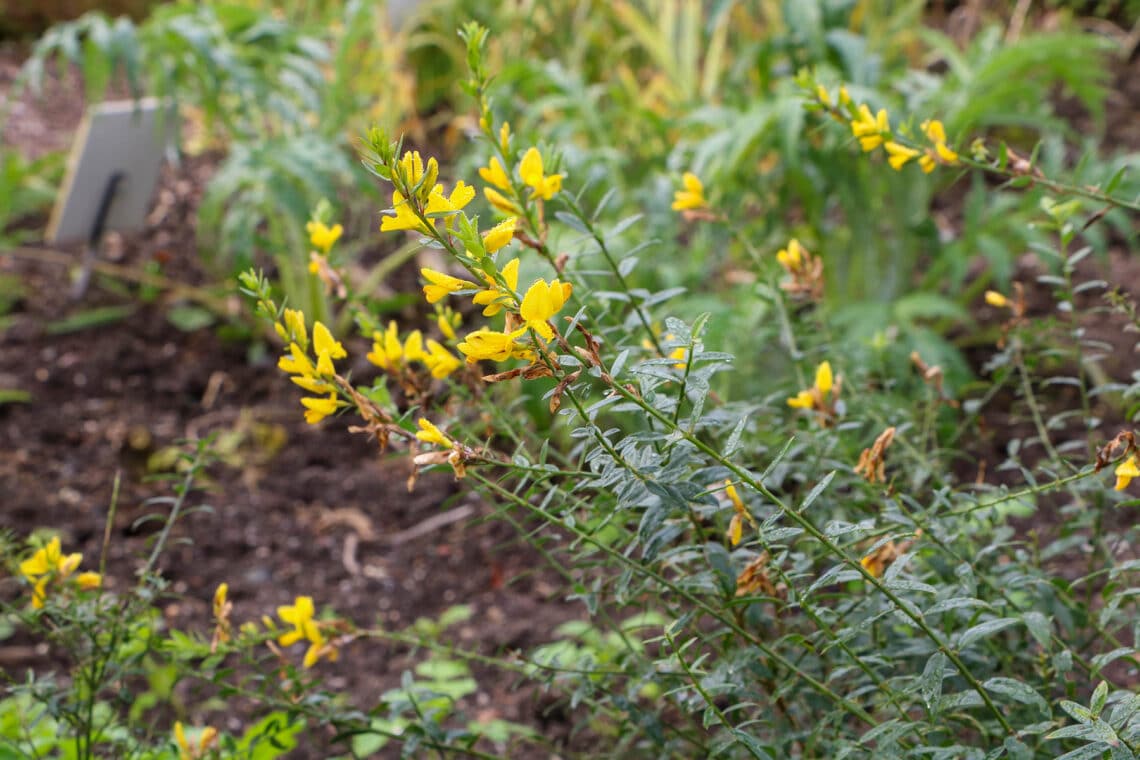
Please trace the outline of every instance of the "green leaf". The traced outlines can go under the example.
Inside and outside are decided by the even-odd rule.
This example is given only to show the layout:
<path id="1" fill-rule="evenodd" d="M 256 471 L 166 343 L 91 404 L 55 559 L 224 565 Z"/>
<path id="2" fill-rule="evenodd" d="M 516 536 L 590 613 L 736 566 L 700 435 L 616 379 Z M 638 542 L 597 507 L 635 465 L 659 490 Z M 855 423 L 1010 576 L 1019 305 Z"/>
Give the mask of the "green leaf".
<path id="1" fill-rule="evenodd" d="M 958 638 L 957 647 L 963 650 L 976 641 L 1023 622 L 1021 619 L 1007 617 L 986 621 L 970 628 L 963 632 Z"/>
<path id="2" fill-rule="evenodd" d="M 1051 624 L 1044 614 L 1036 611 L 1031 611 L 1023 614 L 1022 619 L 1026 626 L 1028 631 L 1042 648 L 1048 649 L 1051 641 Z"/>
<path id="3" fill-rule="evenodd" d="M 938 704 L 942 694 L 942 687 L 945 674 L 945 667 L 947 660 L 946 654 L 938 650 L 928 659 L 919 683 L 922 696 L 928 710 L 931 714 L 932 719 L 936 718 Z"/>
<path id="4" fill-rule="evenodd" d="M 1031 687 L 1023 682 L 1008 677 L 993 677 L 982 684 L 986 690 L 992 693 L 1004 696 L 1021 703 L 1036 706 L 1046 715 L 1050 713 L 1047 701 L 1036 691 Z"/>
<path id="5" fill-rule="evenodd" d="M 805 512 L 811 505 L 824 491 L 830 484 L 836 474 L 836 471 L 831 471 L 810 491 L 801 504 L 798 509 L 799 512 Z"/>
<path id="6" fill-rule="evenodd" d="M 1095 689 L 1090 701 L 1090 707 L 1093 715 L 1099 717 L 1104 707 L 1108 694 L 1108 683 L 1102 680 Z"/>

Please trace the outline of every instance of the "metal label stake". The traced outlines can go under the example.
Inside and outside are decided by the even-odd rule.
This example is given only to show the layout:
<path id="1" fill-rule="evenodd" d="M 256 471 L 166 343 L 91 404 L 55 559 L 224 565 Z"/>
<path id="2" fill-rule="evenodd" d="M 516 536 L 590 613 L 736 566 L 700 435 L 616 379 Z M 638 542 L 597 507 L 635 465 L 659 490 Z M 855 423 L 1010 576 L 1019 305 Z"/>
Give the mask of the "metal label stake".
<path id="1" fill-rule="evenodd" d="M 166 149 L 172 143 L 176 130 L 173 110 L 163 113 L 157 100 L 147 99 L 136 102 L 126 101 L 103 103 L 89 109 L 77 134 L 69 159 L 64 183 L 54 208 L 46 236 L 47 241 L 58 244 L 83 240 L 85 244 L 80 270 L 72 290 L 72 298 L 81 298 L 88 287 L 105 231 L 129 232 L 140 229 L 144 224 L 158 180 Z"/>

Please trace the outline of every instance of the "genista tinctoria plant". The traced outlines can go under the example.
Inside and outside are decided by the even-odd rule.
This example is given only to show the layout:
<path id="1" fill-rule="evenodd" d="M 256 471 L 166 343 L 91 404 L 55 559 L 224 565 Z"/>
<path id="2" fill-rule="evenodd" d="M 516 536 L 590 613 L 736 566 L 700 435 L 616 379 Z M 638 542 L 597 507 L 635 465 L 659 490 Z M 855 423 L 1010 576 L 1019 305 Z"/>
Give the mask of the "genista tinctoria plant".
<path id="1" fill-rule="evenodd" d="M 1031 316 L 1022 283 L 983 298 L 997 326 L 985 392 L 963 400 L 944 385 L 942 369 L 913 354 L 911 374 L 891 376 L 830 341 L 825 318 L 827 256 L 792 239 L 778 252 L 757 255 L 758 296 L 772 301 L 777 343 L 794 361 L 785 394 L 734 402 L 715 393 L 713 376 L 732 367 L 733 355 L 704 346 L 704 317 L 688 324 L 667 315 L 676 292 L 647 292 L 633 283 L 645 246 L 618 250 L 610 241 L 639 225 L 639 216 L 609 221 L 610 196 L 588 210 L 556 147 L 529 141 L 496 116 L 482 54 L 487 32 L 475 25 L 463 29 L 478 117 L 481 188 L 442 181 L 438 162 L 373 131 L 364 162 L 393 188 L 381 229 L 412 232 L 449 265 L 422 271 L 426 301 L 468 314 L 483 307 L 472 328 L 441 320 L 435 349 L 416 332 L 402 345 L 396 327 L 371 335 L 386 351 L 373 361 L 384 373 L 369 391 L 354 389 L 317 360 L 312 378 L 331 389 L 323 411 L 349 406 L 383 444 L 394 436 L 408 440 L 413 469 L 445 464 L 497 506 L 495 514 L 532 536 L 588 619 L 530 657 L 530 677 L 583 707 L 583 725 L 613 752 L 633 750 L 646 756 L 1102 757 L 1133 757 L 1140 736 L 1137 714 L 1132 528 L 1112 516 L 1138 471 L 1135 435 L 1127 428 L 1101 432 L 1099 414 L 1136 389 L 1107 383 L 1092 369 L 1102 348 L 1089 340 L 1073 312 L 1074 296 L 1106 287 L 1078 276 L 1079 235 L 1101 205 L 1137 212 L 1140 204 L 1114 195 L 1120 174 L 1099 186 L 1054 179 L 1009 145 L 948 134 L 938 113 L 899 122 L 804 74 L 797 77 L 808 111 L 848 132 L 855 150 L 884 157 L 885 172 L 977 172 L 1050 191 L 1039 223 L 1055 235 L 1056 247 L 1042 251 L 1058 313 Z M 1003 486 L 988 485 L 983 461 L 975 479 L 954 466 L 995 397 L 1012 393 L 1029 426 L 997 465 Z M 735 226 L 731 204 L 688 171 L 671 204 L 689 223 Z M 535 436 L 519 405 L 533 386 L 559 421 L 552 436 Z M 429 385 L 402 380 L 396 360 L 434 362 L 444 367 Z M 1080 409 L 1058 409 L 1048 387 L 1062 382 L 1078 389 Z M 1049 510 L 1062 516 L 1052 530 L 1026 532 L 1024 517 Z M 264 282 L 250 276 L 265 314 L 278 318 Z M 1057 377 L 1047 355 L 1081 368 L 1074 377 Z M 472 213 L 479 189 L 491 210 L 491 222 Z M 1073 417 L 1083 429 L 1062 442 L 1059 433 Z M 300 360 L 296 343 L 281 367 L 293 372 Z M 737 351 L 774 350 L 741 337 Z M 1126 297 L 1116 295 L 1113 308 L 1135 315 Z M 392 381 L 414 390 L 393 402 Z M 543 527 L 557 528 L 559 539 L 539 538 Z"/>

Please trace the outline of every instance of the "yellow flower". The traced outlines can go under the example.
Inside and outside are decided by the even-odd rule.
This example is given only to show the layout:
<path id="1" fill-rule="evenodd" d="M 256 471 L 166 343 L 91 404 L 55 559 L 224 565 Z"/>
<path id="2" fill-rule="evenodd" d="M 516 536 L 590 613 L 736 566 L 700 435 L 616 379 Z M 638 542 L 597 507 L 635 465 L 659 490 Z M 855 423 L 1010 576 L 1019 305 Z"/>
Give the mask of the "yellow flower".
<path id="1" fill-rule="evenodd" d="M 444 196 L 443 184 L 435 184 L 426 194 L 423 210 L 423 215 L 428 218 L 452 215 L 462 209 L 474 198 L 475 190 L 460 179 L 449 196 Z M 394 216 L 383 216 L 380 231 L 414 230 L 430 234 L 430 228 L 425 225 L 416 214 L 414 206 L 398 191 L 393 191 L 392 202 Z M 429 166 L 435 162 L 433 158 Z"/>
<path id="2" fill-rule="evenodd" d="M 311 596 L 296 597 L 293 606 L 279 606 L 277 612 L 281 620 L 294 626 L 292 630 L 279 636 L 278 643 L 283 646 L 289 646 L 298 641 L 306 640 L 310 643 L 303 660 L 303 667 L 310 668 L 323 657 L 335 661 L 339 655 L 335 646 L 327 642 L 313 618 L 315 610 Z"/>
<path id="3" fill-rule="evenodd" d="M 743 535 L 743 526 L 746 521 L 757 528 L 755 519 L 745 506 L 731 480 L 725 480 L 725 493 L 728 497 L 734 509 L 734 514 L 726 534 L 732 546 L 738 545 Z"/>
<path id="4" fill-rule="evenodd" d="M 339 656 L 339 652 L 335 646 L 321 638 L 320 640 L 312 641 L 304 656 L 302 664 L 305 669 L 310 668 L 314 665 L 322 658 L 326 658 L 332 661 L 336 661 Z"/>
<path id="5" fill-rule="evenodd" d="M 797 395 L 787 399 L 788 406 L 799 409 L 816 409 L 825 410 L 824 399 L 833 389 L 835 383 L 830 361 L 824 361 L 817 366 L 813 387 L 808 389 L 799 391 Z"/>
<path id="6" fill-rule="evenodd" d="M 453 292 L 466 289 L 474 289 L 478 287 L 475 283 L 458 278 L 427 268 L 421 268 L 421 275 L 428 281 L 428 285 L 423 286 L 423 291 L 427 301 L 434 304 Z"/>
<path id="7" fill-rule="evenodd" d="M 35 582 L 32 595 L 32 604 L 34 609 L 40 609 L 44 606 L 46 599 L 46 588 L 51 576 L 44 576 Z"/>
<path id="8" fill-rule="evenodd" d="M 684 189 L 675 191 L 672 209 L 676 211 L 681 211 L 707 208 L 708 204 L 703 191 L 703 184 L 697 176 L 690 172 L 685 172 L 682 179 Z"/>
<path id="9" fill-rule="evenodd" d="M 935 143 L 942 142 L 946 142 L 947 138 L 943 124 L 938 120 L 927 120 L 922 123 L 920 128 L 930 141 Z"/>
<path id="10" fill-rule="evenodd" d="M 304 639 L 307 640 L 322 639 L 313 617 L 315 613 L 312 597 L 307 596 L 297 596 L 292 606 L 279 606 L 277 610 L 278 617 L 284 622 L 293 626 L 292 630 L 282 634 L 278 639 L 278 643 L 282 646 L 289 646 L 296 642 Z"/>
<path id="11" fill-rule="evenodd" d="M 822 84 L 817 84 L 816 91 L 817 100 L 825 106 L 829 107 L 832 105 L 832 101 L 828 92 Z"/>
<path id="12" fill-rule="evenodd" d="M 414 211 L 412 206 L 399 191 L 393 191 L 392 202 L 394 216 L 384 216 L 381 221 L 380 231 L 417 230 L 423 232 L 428 231 Z"/>
<path id="13" fill-rule="evenodd" d="M 453 448 L 454 442 L 429 420 L 425 418 L 419 418 L 418 423 L 420 429 L 416 434 L 416 438 L 421 441 L 438 445 L 445 448 Z"/>
<path id="14" fill-rule="evenodd" d="M 318 423 L 326 417 L 334 414 L 339 405 L 335 391 L 326 398 L 313 398 L 307 397 L 301 399 L 301 403 L 307 409 L 304 416 L 307 423 L 313 425 Z"/>
<path id="15" fill-rule="evenodd" d="M 861 566 L 874 577 L 881 577 L 885 569 L 885 564 L 879 558 L 877 554 L 864 556 L 860 561 Z"/>
<path id="16" fill-rule="evenodd" d="M 331 228 L 323 223 L 318 221 L 311 221 L 306 224 L 306 229 L 310 237 L 310 243 L 316 248 L 327 255 L 332 247 L 341 236 L 343 232 L 343 227 L 339 224 L 335 224 Z"/>
<path id="17" fill-rule="evenodd" d="M 66 556 L 62 554 L 60 541 L 59 537 L 53 537 L 48 543 L 36 551 L 30 559 L 20 562 L 20 572 L 29 580 L 35 581 L 41 576 L 57 573 L 60 577 L 65 578 L 69 575 L 78 567 L 82 560 L 82 553 L 74 553 Z"/>
<path id="18" fill-rule="evenodd" d="M 434 378 L 443 379 L 462 366 L 461 362 L 449 351 L 443 345 L 432 339 L 428 339 L 426 343 L 428 352 L 420 357 Z"/>
<path id="19" fill-rule="evenodd" d="M 1114 488 L 1119 491 L 1124 490 L 1129 484 L 1133 478 L 1140 477 L 1140 467 L 1138 467 L 1137 459 L 1135 453 L 1116 467 L 1114 473 L 1117 479 Z"/>
<path id="20" fill-rule="evenodd" d="M 829 361 L 824 361 L 818 366 L 815 379 L 815 388 L 818 389 L 821 395 L 825 395 L 830 392 L 833 386 L 833 374 Z"/>
<path id="21" fill-rule="evenodd" d="M 405 341 L 403 349 L 403 355 L 406 360 L 411 361 L 421 361 L 424 357 L 422 333 L 418 330 L 414 330 L 409 335 Z"/>
<path id="22" fill-rule="evenodd" d="M 926 120 L 921 125 L 921 129 L 926 136 L 934 145 L 933 149 L 927 149 L 920 163 L 926 173 L 932 172 L 938 162 L 948 165 L 955 165 L 958 161 L 958 154 L 949 148 L 946 143 L 947 138 L 943 124 L 938 120 Z"/>
<path id="23" fill-rule="evenodd" d="M 802 409 L 810 409 L 814 407 L 814 395 L 811 390 L 801 390 L 793 397 L 786 399 L 789 407 Z"/>
<path id="24" fill-rule="evenodd" d="M 839 88 L 839 100 L 840 104 L 846 106 L 852 101 L 845 85 Z"/>
<path id="25" fill-rule="evenodd" d="M 940 142 L 936 144 L 935 149 L 940 160 L 944 163 L 949 165 L 953 165 L 957 163 L 959 159 L 959 155 L 954 151 L 948 148 L 945 144 Z"/>
<path id="26" fill-rule="evenodd" d="M 449 340 L 455 340 L 457 336 L 455 330 L 455 328 L 462 324 L 462 316 L 451 309 L 445 307 L 441 310 L 437 306 L 437 318 L 436 322 L 439 329 L 443 336 Z"/>
<path id="27" fill-rule="evenodd" d="M 217 738 L 218 732 L 213 726 L 207 726 L 200 731 L 196 744 L 192 745 L 188 740 L 183 725 L 179 720 L 174 723 L 174 731 L 175 739 L 179 749 L 179 760 L 200 760 L 205 757 Z"/>
<path id="28" fill-rule="evenodd" d="M 503 298 L 509 301 L 515 298 L 518 285 L 519 258 L 514 258 L 499 272 L 509 289 L 505 290 L 491 278 L 487 277 L 488 288 L 481 291 L 474 296 L 472 300 L 475 305 L 485 306 L 483 315 L 488 317 L 496 315 L 504 309 Z"/>
<path id="29" fill-rule="evenodd" d="M 336 388 L 327 381 L 319 379 L 313 376 L 295 375 L 290 378 L 292 382 L 311 393 L 322 394 L 333 392 Z"/>
<path id="30" fill-rule="evenodd" d="M 403 356 L 403 348 L 399 339 L 397 326 L 395 321 L 391 321 L 383 334 L 378 331 L 373 333 L 373 350 L 367 354 L 366 358 L 374 365 L 388 371 L 396 370 Z"/>
<path id="31" fill-rule="evenodd" d="M 532 199 L 540 197 L 544 200 L 550 200 L 555 194 L 561 190 L 562 180 L 562 174 L 545 175 L 542 156 L 537 148 L 531 147 L 524 155 L 519 166 L 519 173 L 524 183 L 533 188 Z"/>
<path id="32" fill-rule="evenodd" d="M 519 312 L 527 327 L 533 329 L 546 340 L 550 341 L 555 333 L 547 321 L 562 308 L 572 291 L 572 283 L 562 283 L 557 278 L 548 283 L 541 279 L 532 284 L 526 293 L 521 303 Z"/>
<path id="33" fill-rule="evenodd" d="M 999 292 L 992 290 L 987 290 L 984 297 L 987 304 L 997 308 L 1004 308 L 1009 306 L 1009 302 L 1008 298 Z"/>
<path id="34" fill-rule="evenodd" d="M 514 236 L 515 230 L 517 223 L 517 217 L 511 217 L 500 223 L 484 234 L 483 239 L 485 249 L 489 253 L 495 253 L 505 246 L 510 243 Z"/>
<path id="35" fill-rule="evenodd" d="M 516 216 L 522 213 L 518 205 L 491 187 L 485 187 L 484 194 L 487 200 L 492 206 L 506 214 Z"/>
<path id="36" fill-rule="evenodd" d="M 305 317 L 302 311 L 295 309 L 285 309 L 283 315 L 283 323 L 284 339 L 298 344 L 302 349 L 307 348 L 308 342 L 308 336 L 305 321 Z"/>
<path id="37" fill-rule="evenodd" d="M 920 155 L 920 151 L 912 148 L 907 147 L 893 141 L 886 141 L 883 146 L 888 154 L 888 162 L 891 167 L 896 170 L 901 170 L 904 165 Z"/>
<path id="38" fill-rule="evenodd" d="M 85 571 L 76 576 L 76 582 L 79 588 L 83 590 L 93 590 L 102 587 L 102 576 L 99 572 Z"/>
<path id="39" fill-rule="evenodd" d="M 510 358 L 529 358 L 534 354 L 524 345 L 516 343 L 516 339 L 525 334 L 527 328 L 525 326 L 511 333 L 498 332 L 483 328 L 467 335 L 457 348 L 467 357 L 468 364 L 484 359 L 496 361 L 505 361 Z"/>
<path id="40" fill-rule="evenodd" d="M 803 250 L 801 244 L 794 238 L 790 240 L 786 249 L 782 249 L 777 252 L 777 261 L 789 272 L 794 272 L 801 267 L 803 260 Z"/>
<path id="41" fill-rule="evenodd" d="M 484 181 L 501 189 L 509 191 L 511 188 L 509 177 L 501 164 L 496 157 L 491 157 L 487 167 L 479 168 L 479 175 Z"/>
<path id="42" fill-rule="evenodd" d="M 854 137 L 859 138 L 861 146 L 864 152 L 869 152 L 873 150 L 884 142 L 884 135 L 890 132 L 889 118 L 886 109 L 880 109 L 876 115 L 872 116 L 869 108 L 865 103 L 858 107 L 858 117 L 850 123 Z"/>
<path id="43" fill-rule="evenodd" d="M 461 210 L 476 196 L 474 187 L 467 185 L 460 179 L 448 197 L 444 198 L 442 185 L 436 185 L 430 197 L 425 211 L 427 215 L 448 213 Z"/>
<path id="44" fill-rule="evenodd" d="M 504 122 L 501 127 L 500 132 L 500 147 L 503 155 L 505 156 L 509 154 L 510 130 L 509 122 Z"/>
<path id="45" fill-rule="evenodd" d="M 726 532 L 726 536 L 730 542 L 731 546 L 735 547 L 739 544 L 743 536 L 743 520 L 739 514 L 734 514 L 730 521 L 729 527 Z"/>
<path id="46" fill-rule="evenodd" d="M 735 486 L 730 480 L 725 480 L 725 493 L 730 500 L 735 510 L 740 511 L 746 510 Z"/>
<path id="47" fill-rule="evenodd" d="M 347 353 L 342 344 L 333 338 L 331 332 L 319 321 L 314 323 L 313 332 L 313 345 L 315 353 L 320 356 L 326 353 L 331 360 L 339 359 L 347 357 Z"/>
<path id="48" fill-rule="evenodd" d="M 315 369 L 305 353 L 297 343 L 291 343 L 289 349 L 290 355 L 281 357 L 278 362 L 278 368 L 287 373 L 309 377 L 315 375 Z"/>
<path id="49" fill-rule="evenodd" d="M 406 151 L 399 162 L 399 170 L 406 182 L 410 186 L 414 186 L 420 182 L 424 174 L 424 169 L 421 154 L 417 151 Z"/>

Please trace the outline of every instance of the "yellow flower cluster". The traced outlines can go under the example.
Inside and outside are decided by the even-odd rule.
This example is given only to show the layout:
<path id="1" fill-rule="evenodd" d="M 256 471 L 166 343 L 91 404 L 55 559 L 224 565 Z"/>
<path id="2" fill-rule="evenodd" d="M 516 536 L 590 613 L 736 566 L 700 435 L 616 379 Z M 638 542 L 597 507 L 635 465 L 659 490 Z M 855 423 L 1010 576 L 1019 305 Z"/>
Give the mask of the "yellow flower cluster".
<path id="1" fill-rule="evenodd" d="M 62 554 L 60 538 L 54 536 L 48 543 L 37 550 L 32 557 L 22 562 L 19 567 L 21 574 L 33 584 L 32 604 L 35 609 L 43 608 L 46 598 L 49 585 L 62 585 L 75 573 L 82 561 L 82 553 Z M 74 584 L 79 588 L 85 590 L 98 589 L 102 584 L 102 576 L 96 572 L 83 572 L 74 577 Z"/>
<path id="2" fill-rule="evenodd" d="M 504 167 L 497 157 L 493 157 L 488 160 L 488 165 L 479 169 L 480 176 L 489 186 L 484 189 L 485 197 L 492 206 L 509 216 L 519 216 L 522 212 L 522 196 Z M 547 201 L 562 189 L 563 174 L 546 174 L 542 154 L 537 148 L 531 147 L 524 154 L 517 168 L 517 173 L 524 186 L 531 190 L 529 200 L 539 199 Z M 504 157 L 508 154 L 510 135 L 509 123 L 504 123 L 500 132 L 500 146 Z"/>
<path id="3" fill-rule="evenodd" d="M 376 366 L 390 373 L 398 372 L 409 362 L 420 362 L 428 369 L 432 376 L 438 379 L 446 378 L 461 366 L 461 362 L 445 347 L 434 339 L 424 340 L 422 334 L 419 330 L 412 331 L 403 343 L 400 341 L 396 322 L 392 321 L 385 332 L 373 332 L 373 350 L 367 354 L 367 359 Z M 448 324 L 447 320 L 440 318 L 441 325 Z M 454 338 L 454 330 L 450 332 Z"/>
<path id="4" fill-rule="evenodd" d="M 314 323 L 312 347 L 317 360 L 314 366 L 308 355 L 309 342 L 303 313 L 298 310 L 285 309 L 283 321 L 276 325 L 277 333 L 290 342 L 288 355 L 279 358 L 278 368 L 292 375 L 291 379 L 294 383 L 317 396 L 304 398 L 300 401 L 306 409 L 305 418 L 309 424 L 315 424 L 335 412 L 341 405 L 338 396 L 334 360 L 344 358 L 348 355 L 341 343 L 335 340 L 328 329 L 320 322 Z"/>
<path id="5" fill-rule="evenodd" d="M 339 653 L 336 647 L 326 639 L 314 618 L 315 610 L 312 598 L 308 596 L 295 597 L 294 605 L 278 607 L 277 614 L 282 621 L 293 626 L 293 629 L 281 635 L 277 642 L 282 646 L 290 646 L 299 641 L 305 640 L 310 643 L 303 660 L 303 667 L 310 668 L 324 657 L 332 662 L 338 659 Z"/>
<path id="6" fill-rule="evenodd" d="M 337 223 L 331 227 L 320 221 L 312 220 L 306 224 L 306 230 L 310 236 L 310 242 L 312 246 L 324 255 L 328 255 L 332 247 L 343 234 L 343 226 Z"/>
<path id="7" fill-rule="evenodd" d="M 813 255 L 794 238 L 789 241 L 787 247 L 778 251 L 776 257 L 778 262 L 790 277 L 781 283 L 781 288 L 794 297 L 805 298 L 819 302 L 824 296 L 823 260 L 819 257 Z"/>
<path id="8" fill-rule="evenodd" d="M 329 255 L 332 248 L 343 233 L 343 225 L 337 224 L 330 227 L 321 221 L 311 220 L 305 225 L 310 237 L 310 243 L 315 250 L 310 252 L 309 272 L 317 276 L 323 283 L 327 293 L 335 293 L 342 298 L 347 295 L 347 289 L 340 274 L 335 270 L 329 262 Z"/>
<path id="9" fill-rule="evenodd" d="M 445 194 L 444 186 L 436 181 L 438 174 L 438 166 L 435 158 L 430 158 L 426 169 L 418 151 L 407 151 L 400 160 L 398 169 L 401 184 L 408 189 L 411 196 L 407 197 L 397 189 L 392 192 L 392 216 L 385 216 L 381 223 L 380 231 L 412 230 L 429 233 L 428 224 L 438 225 L 437 218 L 444 218 L 449 225 L 451 218 L 474 198 L 475 190 L 460 180 L 450 194 Z"/>
<path id="10" fill-rule="evenodd" d="M 556 278 L 548 282 L 542 279 L 535 280 L 520 300 L 518 296 L 519 260 L 515 258 L 508 262 L 495 277 L 484 275 L 485 287 L 427 268 L 420 270 L 428 284 L 424 286 L 424 294 L 429 303 L 435 303 L 450 294 L 466 290 L 477 290 L 472 299 L 473 303 L 484 307 L 484 316 L 494 316 L 506 309 L 517 315 L 522 324 L 515 329 L 501 332 L 483 328 L 467 335 L 458 347 L 470 363 L 484 358 L 502 362 L 512 357 L 533 359 L 533 350 L 518 341 L 529 328 L 549 342 L 555 335 L 549 320 L 562 309 L 572 292 L 572 285 Z"/>
<path id="11" fill-rule="evenodd" d="M 685 172 L 682 179 L 682 190 L 675 191 L 672 209 L 676 211 L 688 211 L 708 208 L 709 204 L 704 194 L 704 186 L 700 179 L 694 174 L 690 172 Z"/>
<path id="12" fill-rule="evenodd" d="M 921 148 L 899 142 L 892 131 L 887 109 L 880 109 L 874 114 L 867 104 L 854 105 L 843 86 L 839 92 L 839 106 L 835 106 L 826 88 L 817 84 L 815 90 L 815 97 L 818 103 L 838 118 L 848 123 L 853 136 L 858 139 L 861 149 L 865 152 L 873 151 L 881 146 L 887 155 L 889 165 L 896 170 L 900 170 L 915 158 L 923 172 L 930 173 L 939 165 L 953 166 L 959 163 L 959 155 L 948 146 L 944 125 L 939 120 L 927 120 L 921 123 L 920 129 L 928 145 Z"/>

